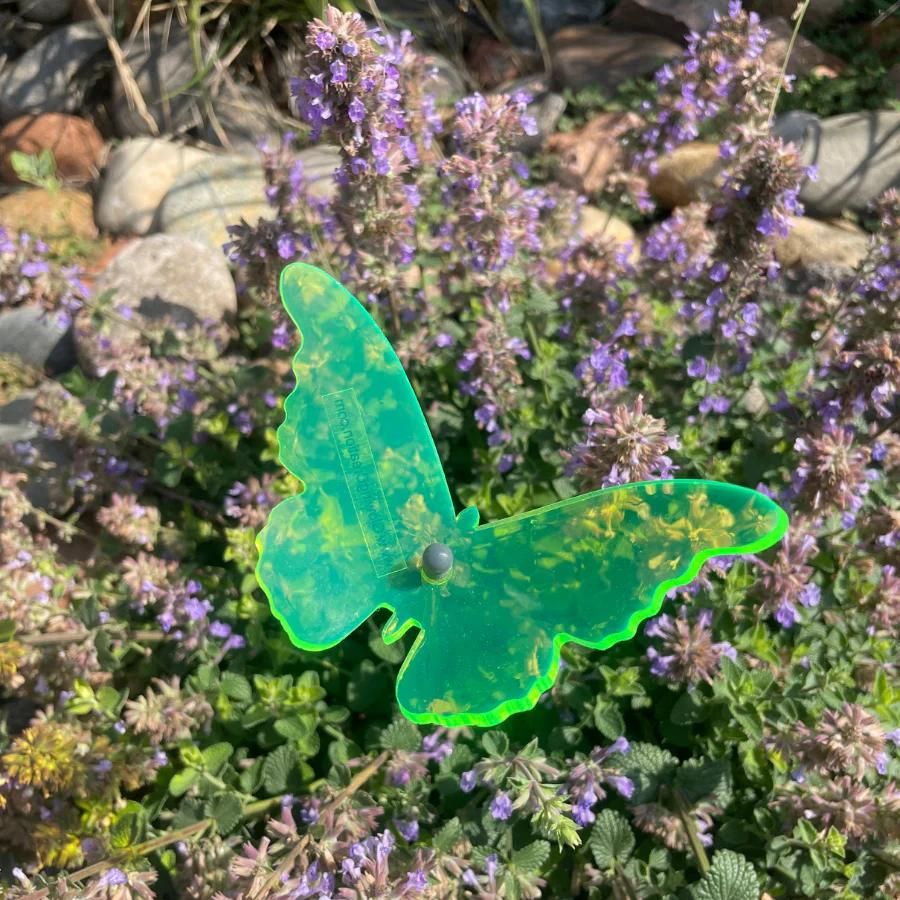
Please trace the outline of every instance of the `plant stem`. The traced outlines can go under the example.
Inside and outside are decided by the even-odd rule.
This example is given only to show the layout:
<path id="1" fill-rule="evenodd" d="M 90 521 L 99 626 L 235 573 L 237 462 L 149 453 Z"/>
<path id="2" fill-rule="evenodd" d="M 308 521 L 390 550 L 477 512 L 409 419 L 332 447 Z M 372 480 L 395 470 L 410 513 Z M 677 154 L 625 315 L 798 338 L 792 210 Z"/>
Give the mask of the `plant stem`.
<path id="1" fill-rule="evenodd" d="M 700 839 L 695 822 L 688 809 L 683 795 L 677 788 L 672 791 L 676 811 L 684 828 L 701 873 L 705 875 L 710 869 L 710 862 Z"/>
<path id="2" fill-rule="evenodd" d="M 810 2 L 810 0 L 804 0 L 798 8 L 795 25 L 790 39 L 771 103 L 767 120 L 770 124 L 774 117 L 777 104 L 787 72 L 788 65 L 797 39 L 802 22 Z"/>
<path id="3" fill-rule="evenodd" d="M 196 837 L 215 824 L 215 820 L 210 817 L 179 829 L 156 837 L 127 849 L 113 856 L 65 876 L 67 880 L 82 881 L 128 859 L 145 856 L 176 842 Z M 254 817 L 274 806 L 280 805 L 283 797 L 280 795 L 256 801 L 243 806 L 242 818 L 246 819 Z M 49 888 L 25 895 L 24 900 L 41 900 L 49 896 Z"/>
<path id="4" fill-rule="evenodd" d="M 246 900 L 265 900 L 276 886 L 281 883 L 281 877 L 289 873 L 294 863 L 303 852 L 309 842 L 309 835 L 305 834 L 301 838 L 264 882 L 254 891 L 248 894 Z M 333 800 L 320 810 L 320 820 L 335 810 L 377 772 L 389 757 L 389 751 L 384 751 L 358 772 L 344 788 L 335 796 Z"/>
<path id="5" fill-rule="evenodd" d="M 13 638 L 18 642 L 31 646 L 43 646 L 76 643 L 89 639 L 94 635 L 94 631 L 85 629 L 77 631 L 53 633 L 26 633 Z M 124 636 L 129 639 L 137 641 L 150 642 L 163 641 L 166 636 L 162 631 L 149 629 L 126 632 Z M 101 628 L 97 630 L 105 630 Z"/>

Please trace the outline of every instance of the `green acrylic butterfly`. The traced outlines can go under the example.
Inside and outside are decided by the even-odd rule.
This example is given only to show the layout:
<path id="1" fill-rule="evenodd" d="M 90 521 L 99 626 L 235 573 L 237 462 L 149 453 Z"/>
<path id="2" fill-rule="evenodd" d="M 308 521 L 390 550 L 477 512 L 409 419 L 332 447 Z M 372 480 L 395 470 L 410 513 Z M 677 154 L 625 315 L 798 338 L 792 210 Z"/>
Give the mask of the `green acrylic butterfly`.
<path id="1" fill-rule="evenodd" d="M 303 492 L 278 504 L 258 538 L 258 579 L 294 645 L 306 650 L 324 650 L 339 643 L 381 607 L 393 612 L 381 634 L 391 644 L 412 627 L 419 632 L 397 678 L 397 698 L 402 712 L 415 723 L 488 726 L 532 707 L 556 679 L 561 645 L 569 640 L 600 651 L 633 636 L 640 623 L 658 612 L 668 590 L 691 581 L 708 557 L 758 552 L 777 542 L 787 528 L 787 516 L 773 501 L 756 491 L 717 482 L 681 480 L 628 484 L 582 495 L 481 527 L 475 507 L 455 514 L 443 470 L 423 413 L 399 360 L 372 318 L 351 294 L 325 272 L 305 264 L 292 264 L 283 271 L 280 284 L 283 303 L 302 335 L 293 366 L 297 385 L 285 402 L 285 419 L 278 432 L 281 464 L 304 482 Z M 452 567 L 434 565 L 435 544 L 452 551 Z"/>

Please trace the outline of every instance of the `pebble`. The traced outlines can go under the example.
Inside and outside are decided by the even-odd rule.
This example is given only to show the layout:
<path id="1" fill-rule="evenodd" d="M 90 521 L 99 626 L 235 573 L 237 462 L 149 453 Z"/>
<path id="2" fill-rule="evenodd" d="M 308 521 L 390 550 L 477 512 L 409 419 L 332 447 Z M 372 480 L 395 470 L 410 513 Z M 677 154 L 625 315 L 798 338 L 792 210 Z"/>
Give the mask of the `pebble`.
<path id="1" fill-rule="evenodd" d="M 56 375 L 66 372 L 76 364 L 71 326 L 60 324 L 55 314 L 46 312 L 40 306 L 24 305 L 12 309 L 0 311 L 0 355 L 15 356 L 31 367 Z"/>
<path id="2" fill-rule="evenodd" d="M 138 342 L 141 338 L 141 323 L 147 321 L 171 323 L 175 327 L 188 327 L 208 322 L 220 323 L 233 320 L 237 310 L 236 290 L 224 255 L 206 244 L 188 237 L 171 235 L 153 235 L 136 240 L 120 252 L 96 279 L 95 294 L 113 291 L 113 306 L 131 325 L 108 317 L 100 334 L 96 333 L 90 313 L 82 313 L 76 318 L 75 337 L 78 357 L 86 371 L 97 373 L 104 357 L 103 338 L 111 341 L 113 346 Z"/>
<path id="3" fill-rule="evenodd" d="M 846 222 L 838 226 L 806 217 L 790 217 L 790 232 L 788 236 L 775 242 L 775 258 L 784 266 L 806 266 L 822 264 L 850 269 L 858 265 L 867 252 L 868 240 L 866 233 Z"/>
<path id="4" fill-rule="evenodd" d="M 28 188 L 0 197 L 0 222 L 6 228 L 14 232 L 26 232 L 44 240 L 55 250 L 65 249 L 74 240 L 90 241 L 96 238 L 97 232 L 93 214 L 93 203 L 91 195 L 85 192 L 64 188 L 52 192 L 42 188 Z"/>
<path id="5" fill-rule="evenodd" d="M 65 181 L 77 184 L 85 184 L 92 181 L 101 163 L 105 149 L 105 142 L 95 126 L 87 120 L 76 116 L 53 112 L 34 115 L 20 116 L 7 123 L 0 131 L 0 175 L 5 183 L 16 184 L 18 179 L 10 160 L 10 154 L 14 152 L 36 155 L 49 149 L 54 155 L 58 176 Z"/>
<path id="6" fill-rule="evenodd" d="M 670 209 L 703 199 L 717 187 L 723 165 L 717 144 L 699 142 L 691 142 L 678 147 L 672 153 L 659 157 L 657 172 L 649 180 L 649 191 L 655 201 L 665 208 Z"/>
<path id="7" fill-rule="evenodd" d="M 106 231 L 116 234 L 129 234 L 142 235 L 151 231 L 157 207 L 177 179 L 199 163 L 211 158 L 208 152 L 173 142 L 162 138 L 139 137 L 126 140 L 112 150 L 103 173 L 96 209 L 97 224 Z"/>

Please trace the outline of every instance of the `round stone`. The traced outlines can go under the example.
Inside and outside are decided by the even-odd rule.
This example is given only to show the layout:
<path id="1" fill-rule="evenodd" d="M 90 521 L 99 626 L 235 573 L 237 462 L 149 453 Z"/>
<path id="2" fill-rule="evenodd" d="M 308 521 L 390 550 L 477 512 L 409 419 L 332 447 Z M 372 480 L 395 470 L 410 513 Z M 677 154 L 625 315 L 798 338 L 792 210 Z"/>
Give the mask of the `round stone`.
<path id="1" fill-rule="evenodd" d="M 451 570 L 453 565 L 454 559 L 452 551 L 449 546 L 441 543 L 433 543 L 424 550 L 422 558 L 422 566 L 423 572 L 427 579 L 434 581 L 444 580 Z"/>

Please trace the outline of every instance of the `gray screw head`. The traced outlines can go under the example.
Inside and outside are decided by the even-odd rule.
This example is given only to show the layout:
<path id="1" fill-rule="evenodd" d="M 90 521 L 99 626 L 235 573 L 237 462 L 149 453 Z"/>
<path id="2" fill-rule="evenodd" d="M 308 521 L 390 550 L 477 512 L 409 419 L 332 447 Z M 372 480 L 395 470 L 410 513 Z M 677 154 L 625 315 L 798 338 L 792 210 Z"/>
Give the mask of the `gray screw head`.
<path id="1" fill-rule="evenodd" d="M 442 543 L 433 543 L 424 550 L 422 557 L 422 569 L 425 576 L 428 580 L 438 582 L 446 579 L 452 569 L 454 558 L 450 547 Z"/>

